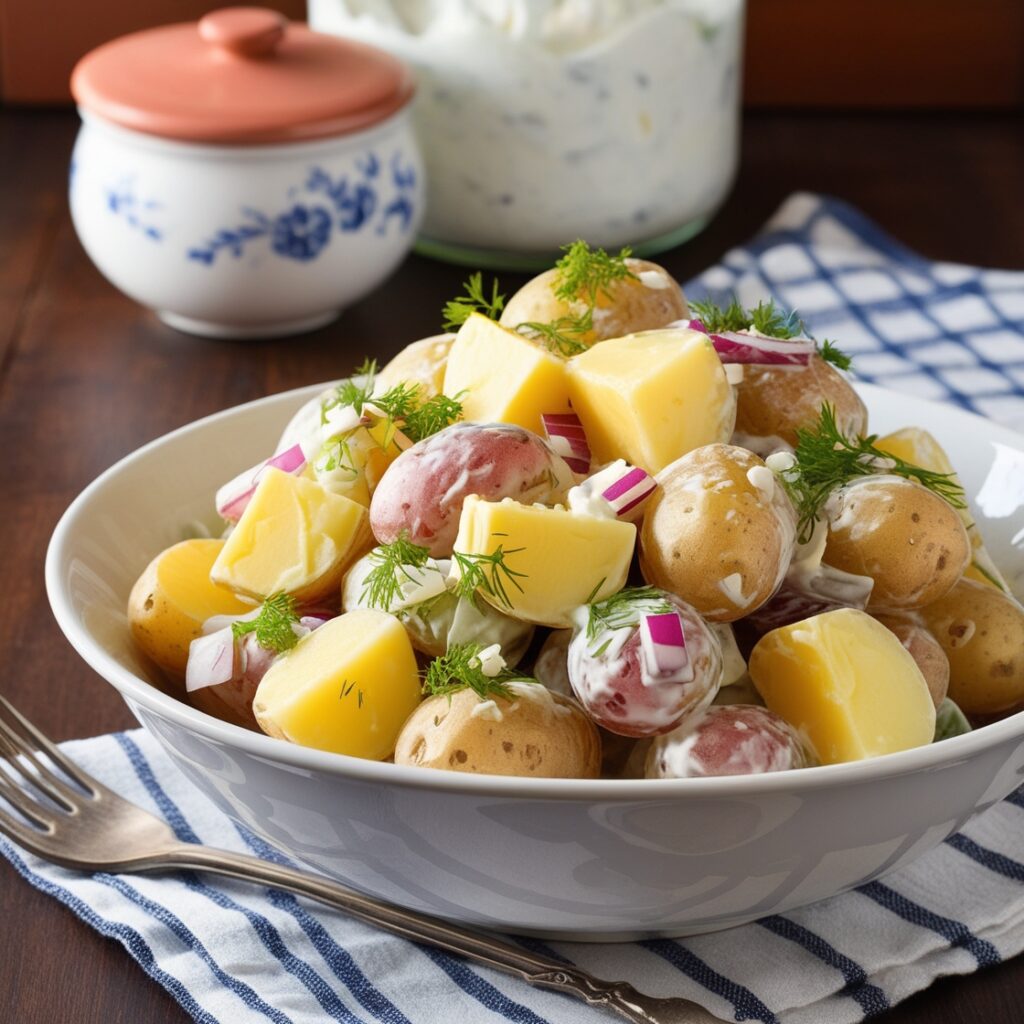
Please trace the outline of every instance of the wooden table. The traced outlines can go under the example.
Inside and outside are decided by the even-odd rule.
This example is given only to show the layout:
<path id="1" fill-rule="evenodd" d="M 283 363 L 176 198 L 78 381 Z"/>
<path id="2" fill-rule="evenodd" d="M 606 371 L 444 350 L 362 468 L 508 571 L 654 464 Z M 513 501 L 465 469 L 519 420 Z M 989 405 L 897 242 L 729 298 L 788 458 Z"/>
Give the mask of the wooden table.
<path id="1" fill-rule="evenodd" d="M 387 358 L 405 343 L 437 331 L 441 303 L 459 290 L 464 270 L 410 257 L 391 282 L 318 333 L 272 342 L 217 342 L 178 335 L 114 290 L 91 265 L 74 236 L 65 199 L 66 170 L 77 121 L 69 112 L 0 112 L 0 433 L 3 465 L 0 512 L 4 541 L 0 650 L 8 651 L 0 688 L 47 733 L 59 739 L 92 735 L 135 725 L 116 692 L 91 672 L 65 642 L 50 614 L 43 587 L 43 560 L 49 534 L 71 499 L 104 468 L 145 442 L 198 417 L 266 394 L 343 375 L 365 355 Z M 798 188 L 830 193 L 853 202 L 899 238 L 929 257 L 1024 270 L 1024 134 L 1017 119 L 1006 115 L 922 116 L 757 114 L 746 120 L 743 169 L 730 201 L 702 237 L 662 258 L 679 280 L 688 278 L 752 235 L 786 195 Z M 55 901 L 36 892 L 0 863 L 0 1020 L 29 1024 L 183 1023 L 185 1012 L 134 965 L 118 944 L 101 938 Z M 966 978 L 945 980 L 883 1017 L 887 1024 L 1018 1024 L 1024 1017 L 1024 957 Z"/>

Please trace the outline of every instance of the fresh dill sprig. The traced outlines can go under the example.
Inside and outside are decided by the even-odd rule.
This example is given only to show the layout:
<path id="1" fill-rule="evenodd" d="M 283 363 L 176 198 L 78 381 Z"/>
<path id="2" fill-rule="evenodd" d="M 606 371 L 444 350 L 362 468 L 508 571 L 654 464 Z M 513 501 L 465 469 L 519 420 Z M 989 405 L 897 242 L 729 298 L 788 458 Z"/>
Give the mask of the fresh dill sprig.
<path id="1" fill-rule="evenodd" d="M 798 515 L 798 538 L 802 544 L 809 540 L 820 510 L 830 495 L 839 487 L 858 477 L 874 475 L 880 472 L 889 473 L 915 481 L 935 493 L 957 509 L 967 508 L 963 488 L 953 474 L 927 470 L 892 455 L 875 446 L 878 435 L 849 438 L 842 433 L 836 421 L 834 406 L 827 403 L 822 406 L 819 423 L 813 429 L 797 428 L 796 464 L 780 476 L 792 499 Z"/>
<path id="2" fill-rule="evenodd" d="M 401 429 L 412 441 L 417 442 L 440 431 L 460 419 L 463 414 L 462 396 L 467 392 L 463 391 L 453 397 L 440 394 L 432 397 L 409 412 L 404 418 Z"/>
<path id="3" fill-rule="evenodd" d="M 427 564 L 429 557 L 429 549 L 411 542 L 404 532 L 398 539 L 389 544 L 381 545 L 371 550 L 368 557 L 374 565 L 364 580 L 360 600 L 371 608 L 377 608 L 387 611 L 401 595 L 401 577 L 414 582 L 418 579 L 410 573 L 409 569 L 423 569 Z"/>
<path id="4" fill-rule="evenodd" d="M 746 310 L 734 295 L 724 309 L 710 300 L 694 300 L 689 303 L 691 311 L 710 333 L 734 332 L 751 330 L 760 335 L 781 340 L 807 339 L 815 342 L 817 354 L 826 362 L 842 370 L 849 370 L 852 365 L 851 357 L 839 349 L 835 343 L 827 339 L 820 343 L 815 340 L 795 310 L 787 311 L 772 300 L 759 302 L 756 308 Z"/>
<path id="5" fill-rule="evenodd" d="M 513 608 L 506 584 L 510 584 L 523 593 L 523 588 L 517 580 L 527 578 L 527 574 L 512 570 L 505 560 L 509 556 L 516 554 L 526 549 L 521 547 L 505 551 L 500 544 L 492 554 L 452 552 L 452 560 L 459 568 L 459 576 L 455 583 L 455 593 L 476 605 L 476 592 L 480 591 L 494 598 L 506 608 Z"/>
<path id="6" fill-rule="evenodd" d="M 728 305 L 724 309 L 711 301 L 710 297 L 703 300 L 690 300 L 689 305 L 691 313 L 696 315 L 709 333 L 734 332 L 744 330 L 748 328 L 751 322 L 748 313 L 739 303 L 737 297 L 733 296 Z"/>
<path id="7" fill-rule="evenodd" d="M 630 247 L 623 247 L 617 255 L 611 255 L 600 247 L 592 249 L 585 241 L 579 239 L 563 248 L 564 255 L 555 264 L 556 275 L 553 293 L 556 298 L 569 302 L 583 298 L 592 311 L 601 292 L 610 298 L 609 286 L 619 280 L 637 278 L 625 261 L 632 255 Z"/>
<path id="8" fill-rule="evenodd" d="M 357 688 L 356 683 L 350 681 L 346 678 L 342 683 L 339 695 L 339 701 L 349 696 L 355 688 L 357 694 L 357 708 L 361 709 L 364 699 L 364 694 L 361 688 Z"/>
<path id="9" fill-rule="evenodd" d="M 841 351 L 832 341 L 825 339 L 818 346 L 818 354 L 825 362 L 831 364 L 840 370 L 849 371 L 852 365 L 852 358 L 847 354 Z"/>
<path id="10" fill-rule="evenodd" d="M 653 586 L 625 588 L 601 602 L 590 604 L 586 629 L 587 641 L 596 641 L 603 633 L 636 626 L 644 615 L 670 613 L 676 610 L 668 600 L 664 592 Z M 599 650 L 590 652 L 598 657 L 607 648 L 610 639 Z"/>
<path id="11" fill-rule="evenodd" d="M 422 387 L 418 383 L 402 381 L 383 393 L 369 400 L 369 404 L 383 412 L 386 417 L 395 423 L 405 420 L 408 416 L 419 404 Z"/>
<path id="12" fill-rule="evenodd" d="M 789 340 L 803 336 L 807 330 L 795 310 L 787 311 L 775 305 L 774 300 L 759 302 L 756 308 L 749 310 L 750 325 L 758 334 L 782 340 Z"/>
<path id="13" fill-rule="evenodd" d="M 254 631 L 259 647 L 279 653 L 289 650 L 296 645 L 299 639 L 292 626 L 299 621 L 294 599 L 282 591 L 266 599 L 261 608 L 257 617 L 251 620 L 234 622 L 231 627 L 233 635 L 237 640 Z"/>
<path id="14" fill-rule="evenodd" d="M 431 695 L 449 695 L 466 688 L 472 689 L 483 701 L 497 696 L 510 700 L 514 698 L 514 694 L 508 688 L 507 684 L 514 681 L 537 682 L 533 679 L 506 666 L 493 676 L 485 675 L 478 655 L 486 648 L 480 642 L 451 645 L 445 654 L 433 660 L 427 668 L 423 681 L 423 693 Z"/>
<path id="15" fill-rule="evenodd" d="M 327 424 L 327 413 L 336 408 L 352 407 L 361 416 L 363 405 L 371 399 L 374 390 L 378 368 L 375 360 L 367 359 L 356 369 L 351 377 L 342 381 L 336 386 L 334 395 L 321 402 L 321 425 Z"/>
<path id="16" fill-rule="evenodd" d="M 497 320 L 504 306 L 505 295 L 498 292 L 499 284 L 497 278 L 493 278 L 491 296 L 488 300 L 483 288 L 482 273 L 477 272 L 470 275 L 463 287 L 463 294 L 447 302 L 444 307 L 442 329 L 447 332 L 456 330 L 475 312 L 481 313 L 493 320 Z"/>
<path id="17" fill-rule="evenodd" d="M 578 354 L 587 350 L 587 345 L 580 337 L 593 329 L 592 310 L 588 311 L 580 316 L 565 315 L 549 323 L 529 321 L 516 325 L 516 331 L 544 344 L 548 349 L 566 357 Z"/>

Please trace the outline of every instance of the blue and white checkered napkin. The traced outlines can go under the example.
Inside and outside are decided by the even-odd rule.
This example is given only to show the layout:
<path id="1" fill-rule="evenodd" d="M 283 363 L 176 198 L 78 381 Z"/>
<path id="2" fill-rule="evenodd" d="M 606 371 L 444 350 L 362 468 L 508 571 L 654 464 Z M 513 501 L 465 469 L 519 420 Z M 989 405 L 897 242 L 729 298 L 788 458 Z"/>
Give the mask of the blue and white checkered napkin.
<path id="1" fill-rule="evenodd" d="M 147 973 L 165 987 L 197 1021 L 236 1024 L 339 1021 L 368 1024 L 493 1024 L 598 1024 L 610 1015 L 425 947 L 414 945 L 288 895 L 193 874 L 159 877 L 76 874 L 40 861 L 0 840 L 0 850 L 30 883 L 66 903 L 84 922 L 120 942 Z M 554 952 L 607 979 L 626 979 L 652 995 L 687 995 L 723 1018 L 787 1024 L 848 1024 L 884 1010 L 943 975 L 967 973 L 1020 953 L 1024 941 L 1024 787 L 906 869 L 823 903 L 725 932 L 679 941 L 662 940 L 614 945 L 557 944 Z M 737 291 L 746 302 L 771 294 L 802 311 L 814 332 L 835 337 L 856 354 L 860 373 L 917 394 L 948 399 L 1024 427 L 1024 275 L 925 262 L 886 238 L 860 215 L 839 203 L 801 194 L 790 199 L 750 247 L 732 252 L 689 290 Z M 67 743 L 69 754 L 112 788 L 167 819 L 181 839 L 270 856 L 263 843 L 231 824 L 188 784 L 148 735 L 136 732 Z"/>

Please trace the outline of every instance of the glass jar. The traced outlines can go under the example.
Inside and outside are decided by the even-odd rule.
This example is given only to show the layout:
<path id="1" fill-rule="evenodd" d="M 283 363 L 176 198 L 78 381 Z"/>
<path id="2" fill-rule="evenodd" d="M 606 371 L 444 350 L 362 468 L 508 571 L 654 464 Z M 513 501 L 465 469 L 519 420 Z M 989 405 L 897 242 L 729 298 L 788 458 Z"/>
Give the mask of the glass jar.
<path id="1" fill-rule="evenodd" d="M 415 69 L 420 83 L 413 114 L 427 169 L 427 211 L 418 248 L 425 253 L 478 266 L 525 268 L 549 262 L 552 253 L 577 237 L 607 248 L 630 244 L 639 256 L 670 248 L 701 230 L 728 192 L 737 169 L 744 0 L 309 0 L 310 23 L 317 29 L 367 41 L 402 58 Z"/>

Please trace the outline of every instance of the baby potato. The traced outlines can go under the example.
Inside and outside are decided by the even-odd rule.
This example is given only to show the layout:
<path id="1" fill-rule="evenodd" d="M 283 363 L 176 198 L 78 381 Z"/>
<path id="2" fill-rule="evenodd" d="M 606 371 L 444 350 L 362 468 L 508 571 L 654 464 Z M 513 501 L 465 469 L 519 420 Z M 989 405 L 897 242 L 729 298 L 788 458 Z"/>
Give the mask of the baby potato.
<path id="1" fill-rule="evenodd" d="M 735 442 L 751 447 L 763 455 L 769 453 L 762 450 L 764 439 L 778 439 L 795 448 L 797 442 L 796 429 L 810 429 L 818 425 L 821 409 L 826 402 L 834 407 L 837 426 L 845 437 L 865 435 L 867 428 L 867 409 L 851 385 L 839 372 L 817 355 L 812 355 L 807 366 L 800 368 L 751 365 L 745 366 L 743 378 L 737 387 L 737 413 Z"/>
<path id="2" fill-rule="evenodd" d="M 1010 711 L 1024 701 L 1024 608 L 1011 597 L 986 584 L 963 578 L 946 594 L 920 611 L 920 618 L 944 650 L 950 665 L 949 696 L 965 713 L 974 716 L 986 716 Z"/>
<path id="3" fill-rule="evenodd" d="M 745 617 L 770 599 L 781 583 L 793 555 L 797 516 L 785 491 L 759 457 L 742 448 L 720 443 L 697 448 L 668 466 L 656 477 L 661 485 L 647 506 L 640 536 L 640 566 L 645 580 L 682 598 L 709 621 L 728 622 Z"/>
<path id="4" fill-rule="evenodd" d="M 132 588 L 128 604 L 128 619 L 134 637 L 140 648 L 159 666 L 178 676 L 184 677 L 191 641 L 200 635 L 203 622 L 214 615 L 243 615 L 253 610 L 253 604 L 241 601 L 229 588 L 211 582 L 210 570 L 225 544 L 221 539 L 196 538 L 183 541 L 161 552 L 149 565 Z"/>
<path id="5" fill-rule="evenodd" d="M 399 734 L 395 752 L 395 763 L 471 773 L 554 778 L 598 778 L 601 762 L 601 744 L 597 729 L 575 702 L 534 682 L 514 682 L 506 684 L 513 695 L 512 701 L 499 696 L 486 700 L 468 688 L 449 694 L 430 697 L 414 710 Z"/>
<path id="6" fill-rule="evenodd" d="M 598 293 L 593 314 L 593 329 L 579 337 L 585 344 L 658 328 L 689 316 L 688 306 L 678 282 L 659 265 L 645 260 L 630 258 L 625 263 L 634 276 L 612 282 L 607 290 Z M 533 278 L 513 295 L 505 307 L 499 322 L 504 326 L 512 328 L 523 322 L 550 323 L 562 317 L 585 313 L 589 298 L 581 294 L 575 302 L 556 298 L 554 290 L 557 285 L 558 270 L 553 268 Z"/>
<path id="7" fill-rule="evenodd" d="M 867 606 L 868 612 L 917 609 L 935 601 L 950 590 L 963 573 L 970 560 L 970 542 L 958 512 L 941 497 L 916 482 L 899 476 L 863 476 L 836 490 L 824 507 L 829 530 L 823 561 L 838 569 L 873 578 L 874 584 Z"/>
<path id="8" fill-rule="evenodd" d="M 459 519 L 465 497 L 472 493 L 492 502 L 508 496 L 527 504 L 537 502 L 552 503 L 562 500 L 575 479 L 570 468 L 544 439 L 520 426 L 504 423 L 489 424 L 457 422 L 408 448 L 390 465 L 373 494 L 370 507 L 370 522 L 374 535 L 380 543 L 392 543 L 404 534 L 413 543 L 428 548 L 431 557 L 450 557 L 459 527 Z"/>
<path id="9" fill-rule="evenodd" d="M 425 400 L 439 395 L 442 391 L 445 370 L 449 351 L 455 338 L 455 334 L 442 334 L 415 341 L 405 347 L 381 369 L 376 379 L 388 389 L 404 381 L 421 385 L 421 398 Z"/>
<path id="10" fill-rule="evenodd" d="M 909 616 L 891 615 L 876 615 L 877 620 L 894 633 L 914 659 L 924 677 L 934 704 L 938 710 L 948 691 L 950 672 L 949 661 L 942 647 L 931 633 L 922 625 Z"/>

